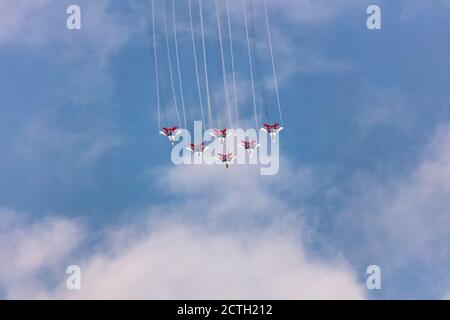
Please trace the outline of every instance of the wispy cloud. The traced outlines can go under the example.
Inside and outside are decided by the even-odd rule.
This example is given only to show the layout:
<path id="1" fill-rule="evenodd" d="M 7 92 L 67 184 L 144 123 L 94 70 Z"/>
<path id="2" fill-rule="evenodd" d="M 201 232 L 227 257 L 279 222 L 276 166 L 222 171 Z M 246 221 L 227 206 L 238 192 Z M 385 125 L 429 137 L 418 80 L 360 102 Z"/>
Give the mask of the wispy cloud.
<path id="1" fill-rule="evenodd" d="M 49 0 L 28 1 L 20 0 L 13 2 L 6 0 L 0 0 L 0 18 L 1 22 L 0 35 L 0 45 L 10 42 L 16 43 L 24 42 L 36 44 L 42 42 L 42 34 L 46 37 L 48 36 L 46 24 L 41 18 L 43 14 L 45 14 L 51 1 Z"/>
<path id="2" fill-rule="evenodd" d="M 12 161 L 30 161 L 34 163 L 49 161 L 57 155 L 57 161 L 61 167 L 66 167 L 71 165 L 94 165 L 99 158 L 112 149 L 118 147 L 122 144 L 122 139 L 108 131 L 89 130 L 84 132 L 64 130 L 54 127 L 46 121 L 42 119 L 27 127 L 14 138 L 11 142 L 11 152 L 9 156 Z"/>
<path id="3" fill-rule="evenodd" d="M 410 1 L 402 1 L 402 7 L 400 15 L 401 19 L 408 21 L 413 19 L 419 16 L 426 15 L 434 15 L 432 16 L 446 14 L 450 9 L 450 1 L 446 0 L 438 0 L 427 3 L 419 0 L 414 0 Z"/>
<path id="4" fill-rule="evenodd" d="M 381 128 L 389 127 L 396 132 L 405 133 L 409 132 L 413 127 L 415 123 L 419 109 L 410 107 L 413 105 L 408 94 L 394 88 L 387 88 L 370 85 L 364 85 L 362 89 L 363 95 L 357 109 L 355 120 L 357 128 L 361 138 L 365 138 L 375 130 Z"/>
<path id="5" fill-rule="evenodd" d="M 369 256 L 374 261 L 388 265 L 391 277 L 401 270 L 419 265 L 427 269 L 427 280 L 430 285 L 436 285 L 436 292 L 440 291 L 439 284 L 434 282 L 433 277 L 437 275 L 445 278 L 445 271 L 449 263 L 450 249 L 448 245 L 450 232 L 449 221 L 450 203 L 448 195 L 450 191 L 450 154 L 448 146 L 450 145 L 450 128 L 449 124 L 443 124 L 436 132 L 429 143 L 409 170 L 404 170 L 396 175 L 387 178 L 375 177 L 370 174 L 359 175 L 353 182 L 352 193 L 355 197 L 347 197 L 345 208 L 338 219 L 338 233 L 347 235 L 341 238 L 345 246 L 352 242 L 347 253 L 357 259 L 366 261 Z M 361 239 L 355 242 L 354 238 Z"/>
<path id="6" fill-rule="evenodd" d="M 73 250 L 83 240 L 83 235 L 81 231 L 82 227 L 73 221 L 69 221 L 63 218 L 51 217 L 36 222 L 25 216 L 10 209 L 2 209 L 0 212 L 0 218 L 6 215 L 10 217 L 7 228 L 0 228 L 0 281 L 1 285 L 0 290 L 4 291 L 8 297 L 24 297 L 30 289 L 35 297 L 41 296 L 41 292 L 46 288 L 38 279 L 41 274 L 53 270 L 59 270 L 64 271 L 64 267 L 61 263 L 61 257 L 70 255 Z M 5 226 L 5 221 L 2 219 L 2 226 Z"/>

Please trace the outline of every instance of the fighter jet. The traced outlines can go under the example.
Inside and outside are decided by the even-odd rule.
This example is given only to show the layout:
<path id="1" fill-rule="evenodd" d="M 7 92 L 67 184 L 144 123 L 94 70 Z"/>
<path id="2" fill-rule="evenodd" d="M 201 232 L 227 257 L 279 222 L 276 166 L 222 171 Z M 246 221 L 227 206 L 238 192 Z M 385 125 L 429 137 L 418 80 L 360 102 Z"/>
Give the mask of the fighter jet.
<path id="1" fill-rule="evenodd" d="M 225 139 L 230 133 L 230 131 L 226 128 L 222 130 L 217 129 L 213 129 L 212 132 L 210 132 L 211 135 L 219 139 L 221 143 L 224 143 Z"/>
<path id="2" fill-rule="evenodd" d="M 229 168 L 229 164 L 233 159 L 234 158 L 233 153 L 223 154 L 218 153 L 216 157 L 218 161 L 224 163 L 227 169 Z"/>
<path id="3" fill-rule="evenodd" d="M 200 157 L 204 151 L 208 148 L 205 143 L 200 143 L 202 144 L 190 144 L 186 149 L 196 154 Z"/>
<path id="4" fill-rule="evenodd" d="M 284 127 L 280 127 L 278 123 L 274 123 L 273 125 L 265 124 L 264 123 L 264 127 L 260 129 L 262 130 L 268 133 L 269 133 L 272 138 L 273 141 L 275 141 L 276 135 L 281 131 L 285 128 Z"/>
<path id="5" fill-rule="evenodd" d="M 175 126 L 172 128 L 165 128 L 164 126 L 160 132 L 160 133 L 168 138 L 172 145 L 173 147 L 175 140 L 176 136 L 182 132 Z"/>
<path id="6" fill-rule="evenodd" d="M 240 146 L 243 147 L 249 154 L 251 158 L 252 155 L 254 150 L 255 151 L 260 145 L 256 143 L 258 142 L 254 140 L 252 141 L 244 140 L 240 142 Z"/>

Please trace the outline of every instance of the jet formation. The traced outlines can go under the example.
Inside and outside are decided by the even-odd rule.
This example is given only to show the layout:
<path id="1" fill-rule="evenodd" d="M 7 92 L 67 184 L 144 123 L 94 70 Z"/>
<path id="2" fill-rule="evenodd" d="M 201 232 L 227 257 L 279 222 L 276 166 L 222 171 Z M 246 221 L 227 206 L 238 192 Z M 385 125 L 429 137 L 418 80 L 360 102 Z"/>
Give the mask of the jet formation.
<path id="1" fill-rule="evenodd" d="M 175 125 L 171 128 L 163 127 L 159 133 L 167 137 L 172 146 L 174 145 L 175 139 L 181 132 Z M 276 136 L 285 128 L 276 123 L 272 125 L 268 124 L 264 124 L 260 130 L 267 132 L 275 142 Z M 256 140 L 244 140 L 240 142 L 240 146 L 246 150 L 251 157 L 254 151 L 256 151 L 260 144 L 258 144 Z M 222 129 L 213 129 L 210 134 L 217 139 L 223 144 L 228 136 L 230 135 L 230 130 L 226 128 Z M 186 149 L 200 157 L 203 153 L 208 147 L 204 142 L 200 144 L 190 144 Z M 220 153 L 215 157 L 218 161 L 224 164 L 227 169 L 229 168 L 229 165 L 234 158 L 235 157 L 233 153 L 221 154 Z"/>

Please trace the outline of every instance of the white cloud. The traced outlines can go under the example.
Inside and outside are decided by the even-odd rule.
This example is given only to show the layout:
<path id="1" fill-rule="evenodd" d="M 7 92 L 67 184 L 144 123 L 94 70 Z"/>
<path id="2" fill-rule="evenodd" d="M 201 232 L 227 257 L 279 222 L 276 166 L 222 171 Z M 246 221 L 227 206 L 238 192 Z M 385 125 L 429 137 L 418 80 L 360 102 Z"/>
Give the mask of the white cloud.
<path id="1" fill-rule="evenodd" d="M 203 228 L 172 224 L 155 228 L 146 236 L 113 252 L 99 254 L 83 264 L 84 280 L 83 291 L 75 295 L 60 293 L 67 297 L 100 298 L 173 299 L 237 299 L 254 298 L 258 299 L 353 298 L 363 298 L 363 292 L 356 282 L 353 272 L 342 262 L 327 263 L 309 260 L 301 248 L 287 235 L 281 235 L 276 232 L 238 234 L 204 230 Z"/>
<path id="2" fill-rule="evenodd" d="M 74 262 L 66 257 L 67 248 L 64 244 L 67 238 L 58 233 L 65 228 L 58 228 L 58 232 L 37 227 L 40 238 L 31 234 L 29 239 L 23 239 L 23 243 L 9 243 L 12 249 L 20 248 L 17 257 L 13 256 L 12 261 L 19 261 L 20 268 L 14 272 L 22 277 L 5 278 L 7 297 L 14 298 L 47 297 L 52 298 L 123 299 L 239 299 L 251 298 L 260 299 L 338 299 L 342 298 L 357 299 L 365 298 L 362 288 L 357 282 L 351 268 L 342 261 L 337 260 L 326 262 L 309 258 L 302 249 L 289 235 L 271 231 L 264 232 L 232 233 L 209 230 L 199 227 L 170 223 L 141 231 L 130 240 L 130 234 L 135 233 L 135 229 L 128 230 L 126 240 L 117 240 L 123 237 L 122 230 L 111 238 L 113 245 L 103 246 L 101 251 L 86 257 L 81 261 L 83 290 L 79 292 L 71 292 L 64 288 L 64 266 L 60 263 L 51 271 L 60 275 L 60 281 L 54 290 L 43 291 L 45 286 L 34 277 L 43 266 L 47 267 L 48 259 L 57 254 L 58 261 Z M 41 250 L 55 242 L 62 244 L 46 251 Z M 37 292 L 32 288 L 26 287 L 28 283 L 41 289 Z M 9 274 L 2 265 L 2 275 Z M 34 246 L 27 246 L 31 241 Z"/>
<path id="3" fill-rule="evenodd" d="M 4 287 L 9 297 L 120 298 L 364 298 L 365 294 L 352 269 L 339 255 L 326 259 L 317 257 L 304 240 L 304 235 L 309 230 L 298 217 L 303 215 L 301 210 L 288 205 L 285 191 L 301 183 L 311 190 L 317 182 L 311 170 L 302 171 L 298 176 L 287 179 L 283 174 L 293 174 L 291 169 L 277 177 L 259 177 L 249 168 L 234 167 L 226 173 L 223 167 L 202 168 L 178 167 L 170 170 L 161 169 L 155 172 L 159 185 L 173 201 L 171 205 L 166 203 L 151 208 L 140 214 L 133 212 L 137 221 L 115 229 L 108 229 L 100 244 L 74 261 L 60 246 L 43 255 L 60 268 L 51 270 L 62 277 L 53 285 L 49 285 L 37 276 L 42 267 L 48 268 L 48 263 L 37 256 L 18 258 L 15 253 L 25 252 L 30 242 L 26 237 L 14 237 L 2 227 L 2 243 L 10 243 L 8 256 L 0 261 L 17 261 L 20 276 L 9 277 L 8 264 L 3 263 L 0 268 L 5 283 Z M 363 191 L 346 204 L 345 214 L 340 216 L 341 233 L 347 235 L 352 243 L 346 254 L 353 250 L 376 263 L 378 258 L 390 263 L 386 266 L 391 272 L 417 263 L 428 264 L 434 272 L 444 271 L 448 264 L 450 232 L 448 225 L 450 162 L 450 125 L 443 125 L 436 133 L 409 174 L 386 180 L 366 178 L 353 186 Z M 33 236 L 33 247 L 48 248 L 59 233 L 53 230 L 67 230 L 67 227 L 50 228 L 47 220 L 42 227 L 14 227 L 14 234 L 35 235 L 39 229 L 39 237 Z M 65 290 L 61 260 L 80 264 L 83 272 L 83 291 L 71 292 Z M 70 243 L 78 243 L 69 237 L 68 251 L 72 250 Z M 72 222 L 67 221 L 55 225 L 71 226 Z M 284 190 L 280 181 L 290 181 Z M 15 216 L 9 210 L 8 217 Z"/>
<path id="4" fill-rule="evenodd" d="M 288 207 L 280 197 L 282 190 L 271 192 L 276 181 L 255 175 L 244 168 L 233 167 L 228 175 L 223 167 L 207 168 L 180 167 L 173 169 L 162 169 L 157 172 L 164 177 L 160 183 L 172 198 L 173 206 L 166 203 L 151 208 L 139 214 L 134 210 L 135 222 L 118 228 L 107 228 L 102 234 L 100 244 L 91 250 L 82 252 L 76 260 L 69 253 L 74 242 L 67 229 L 74 223 L 66 220 L 63 226 L 48 228 L 48 221 L 33 227 L 14 227 L 15 233 L 40 235 L 9 242 L 10 233 L 3 234 L 4 241 L 10 244 L 10 255 L 7 260 L 20 260 L 14 253 L 24 256 L 20 270 L 21 277 L 9 279 L 5 276 L 5 290 L 8 298 L 84 298 L 187 299 L 214 298 L 335 299 L 341 298 L 360 299 L 365 298 L 365 292 L 352 268 L 337 254 L 333 257 L 322 258 L 309 249 L 303 240 L 305 227 L 298 217 L 301 212 L 295 208 Z M 82 291 L 76 292 L 65 290 L 64 268 L 63 263 L 78 264 L 82 267 Z M 56 261 L 52 273 L 60 277 L 50 284 L 39 276 L 39 270 L 49 265 L 49 261 Z M 31 240 L 34 248 L 50 248 L 57 242 L 57 247 L 44 254 L 37 249 L 28 257 L 25 249 Z M 8 274 L 8 265 L 3 258 L 0 263 L 3 276 Z M 299 179 L 306 179 L 310 173 L 299 174 Z M 60 239 L 58 233 L 62 230 L 66 230 Z M 79 238 L 88 236 L 81 234 Z"/>

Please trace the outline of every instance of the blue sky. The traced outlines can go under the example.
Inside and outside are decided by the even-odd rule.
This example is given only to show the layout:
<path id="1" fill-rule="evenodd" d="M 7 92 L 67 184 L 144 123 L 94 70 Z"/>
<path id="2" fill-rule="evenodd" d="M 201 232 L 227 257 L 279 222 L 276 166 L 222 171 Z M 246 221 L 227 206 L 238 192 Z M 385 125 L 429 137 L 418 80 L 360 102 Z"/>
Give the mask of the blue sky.
<path id="1" fill-rule="evenodd" d="M 444 298 L 450 295 L 450 278 L 446 273 L 450 255 L 449 241 L 450 136 L 448 75 L 450 71 L 450 43 L 446 40 L 450 23 L 450 2 L 442 0 L 424 1 L 331 1 L 281 0 L 271 4 L 274 46 L 279 74 L 285 129 L 281 136 L 281 172 L 275 177 L 261 177 L 254 168 L 237 167 L 224 174 L 223 168 L 173 167 L 170 157 L 170 146 L 158 132 L 148 1 L 22 1 L 0 0 L 0 145 L 1 151 L 0 221 L 0 291 L 3 297 L 53 297 L 192 298 L 202 297 L 275 298 Z M 200 119 L 187 20 L 187 0 L 178 4 L 180 47 L 188 120 Z M 206 0 L 208 59 L 213 93 L 218 96 L 221 77 L 214 16 Z M 244 54 L 236 56 L 241 111 L 252 124 L 247 61 Z M 67 264 L 80 264 L 86 278 L 81 294 L 64 290 L 64 274 Z M 382 291 L 368 291 L 365 287 L 366 267 L 375 263 L 382 268 Z M 65 28 L 67 6 L 76 2 L 82 9 L 82 30 L 70 31 Z M 366 29 L 367 5 L 377 3 L 382 9 L 382 30 Z M 162 74 L 163 118 L 169 125 L 176 121 L 171 111 L 167 74 Z M 237 51 L 243 53 L 240 1 L 230 0 L 235 19 Z M 258 37 L 265 36 L 260 0 L 255 2 L 255 23 Z M 277 115 L 273 93 L 267 89 L 270 114 Z M 140 278 L 115 274 L 124 268 L 136 271 Z M 241 282 L 221 283 L 219 273 L 225 279 L 241 278 Z M 268 78 L 270 69 L 263 62 L 261 69 Z M 225 117 L 216 116 L 216 122 L 227 122 Z M 155 0 L 161 16 L 162 1 Z M 158 40 L 164 37 L 158 27 Z"/>

